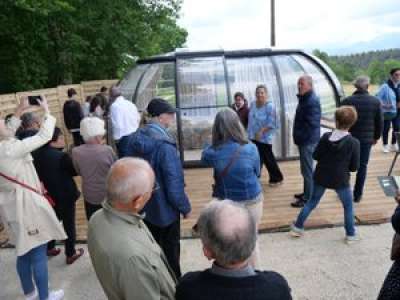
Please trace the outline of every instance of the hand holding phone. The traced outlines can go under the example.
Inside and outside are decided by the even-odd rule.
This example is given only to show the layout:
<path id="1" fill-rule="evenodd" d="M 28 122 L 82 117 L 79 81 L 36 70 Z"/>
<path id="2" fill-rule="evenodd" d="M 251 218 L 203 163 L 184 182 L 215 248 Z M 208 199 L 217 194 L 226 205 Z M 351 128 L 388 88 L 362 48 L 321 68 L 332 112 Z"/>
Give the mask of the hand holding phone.
<path id="1" fill-rule="evenodd" d="M 35 106 L 39 106 L 40 104 L 40 102 L 38 102 L 42 100 L 41 96 L 28 96 L 29 105 Z"/>

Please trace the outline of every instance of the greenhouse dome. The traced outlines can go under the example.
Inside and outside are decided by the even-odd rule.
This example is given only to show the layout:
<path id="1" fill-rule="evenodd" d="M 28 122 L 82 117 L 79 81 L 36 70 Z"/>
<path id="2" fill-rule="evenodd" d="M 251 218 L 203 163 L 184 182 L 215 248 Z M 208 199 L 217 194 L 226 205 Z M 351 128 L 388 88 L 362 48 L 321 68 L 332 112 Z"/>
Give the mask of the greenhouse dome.
<path id="1" fill-rule="evenodd" d="M 332 120 L 334 111 L 343 95 L 343 89 L 337 78 L 330 68 L 316 57 L 299 50 L 283 50 L 261 49 L 257 50 L 223 51 L 224 50 L 200 52 L 179 51 L 138 61 L 136 66 L 118 83 L 124 96 L 135 103 L 140 111 L 144 111 L 149 101 L 155 97 L 162 97 L 168 101 L 177 108 L 176 126 L 170 130 L 176 135 L 181 158 L 185 165 L 196 164 L 200 160 L 202 147 L 211 142 L 211 129 L 215 115 L 221 109 L 232 105 L 234 93 L 239 91 L 244 94 L 249 103 L 255 100 L 255 89 L 257 85 L 263 84 L 267 86 L 270 99 L 276 105 L 280 126 L 273 144 L 274 152 L 277 158 L 283 160 L 295 158 L 299 155 L 292 139 L 292 129 L 297 102 L 297 80 L 303 73 L 313 76 L 315 92 L 320 96 L 323 119 Z"/>

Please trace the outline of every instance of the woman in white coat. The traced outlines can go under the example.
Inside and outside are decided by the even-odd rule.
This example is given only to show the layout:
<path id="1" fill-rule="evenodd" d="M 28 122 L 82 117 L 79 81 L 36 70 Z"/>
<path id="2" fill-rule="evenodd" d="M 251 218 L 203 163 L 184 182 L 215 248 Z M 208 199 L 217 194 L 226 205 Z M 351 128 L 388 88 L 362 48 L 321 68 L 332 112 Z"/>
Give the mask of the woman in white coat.
<path id="1" fill-rule="evenodd" d="M 31 152 L 45 144 L 51 139 L 56 121 L 54 117 L 50 115 L 46 99 L 42 95 L 42 101 L 39 103 L 45 114 L 43 123 L 39 131 L 36 135 L 21 141 L 14 137 L 16 129 L 20 126 L 20 116 L 29 106 L 27 99 L 22 100 L 13 117 L 8 121 L 0 120 L 0 211 L 2 219 L 8 229 L 11 243 L 16 246 L 17 258 L 17 270 L 26 299 L 33 299 L 48 300 L 62 299 L 65 293 L 61 290 L 48 292 L 48 274 L 46 250 L 47 242 L 53 240 L 62 240 L 67 239 L 64 231 L 47 199 L 41 195 L 41 185 L 32 162 Z M 31 191 L 36 189 L 38 192 Z"/>

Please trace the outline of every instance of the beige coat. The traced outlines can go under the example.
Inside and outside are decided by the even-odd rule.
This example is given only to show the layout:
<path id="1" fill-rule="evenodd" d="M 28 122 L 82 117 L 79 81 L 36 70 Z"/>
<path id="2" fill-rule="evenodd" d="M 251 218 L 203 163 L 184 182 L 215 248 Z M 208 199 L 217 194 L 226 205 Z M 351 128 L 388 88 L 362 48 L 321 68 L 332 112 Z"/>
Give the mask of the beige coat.
<path id="1" fill-rule="evenodd" d="M 66 239 L 66 235 L 51 206 L 45 198 L 29 190 L 7 180 L 0 176 L 0 212 L 2 220 L 5 222 L 9 230 L 10 240 L 16 247 L 17 255 L 20 256 L 25 254 L 30 250 L 51 240 L 62 240 Z M 6 175 L 14 178 L 30 186 L 40 190 L 40 183 L 33 164 L 33 159 L 30 153 L 48 142 L 52 137 L 56 121 L 54 117 L 47 115 L 39 132 L 34 136 L 27 138 L 22 141 L 12 138 L 0 140 L 0 172 Z M 13 131 L 19 126 L 20 122 L 17 118 L 12 118 L 10 123 Z"/>

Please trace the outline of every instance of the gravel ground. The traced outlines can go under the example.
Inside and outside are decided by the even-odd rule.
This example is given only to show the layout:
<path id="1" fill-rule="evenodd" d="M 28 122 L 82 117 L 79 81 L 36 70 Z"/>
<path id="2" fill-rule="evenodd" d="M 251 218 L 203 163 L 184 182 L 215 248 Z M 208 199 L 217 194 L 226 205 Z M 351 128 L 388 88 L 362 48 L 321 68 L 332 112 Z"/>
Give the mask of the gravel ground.
<path id="1" fill-rule="evenodd" d="M 343 241 L 344 232 L 343 228 L 332 228 L 308 231 L 303 238 L 294 240 L 286 233 L 260 234 L 261 268 L 278 272 L 286 277 L 292 289 L 293 299 L 353 299 L 376 299 L 380 288 L 391 263 L 389 256 L 393 231 L 389 223 L 384 225 L 359 227 L 363 241 L 352 245 L 345 245 Z M 49 264 L 51 287 L 64 288 L 67 300 L 99 300 L 106 299 L 98 282 L 90 262 L 87 251 L 83 258 L 71 266 L 66 266 L 64 257 L 60 256 L 50 260 Z M 0 254 L 0 300 L 6 300 L 23 299 L 16 273 L 14 251 L 10 249 L 1 249 Z M 191 270 L 200 270 L 208 267 L 210 263 L 202 256 L 200 240 L 183 240 L 182 245 L 182 267 L 184 272 Z"/>

